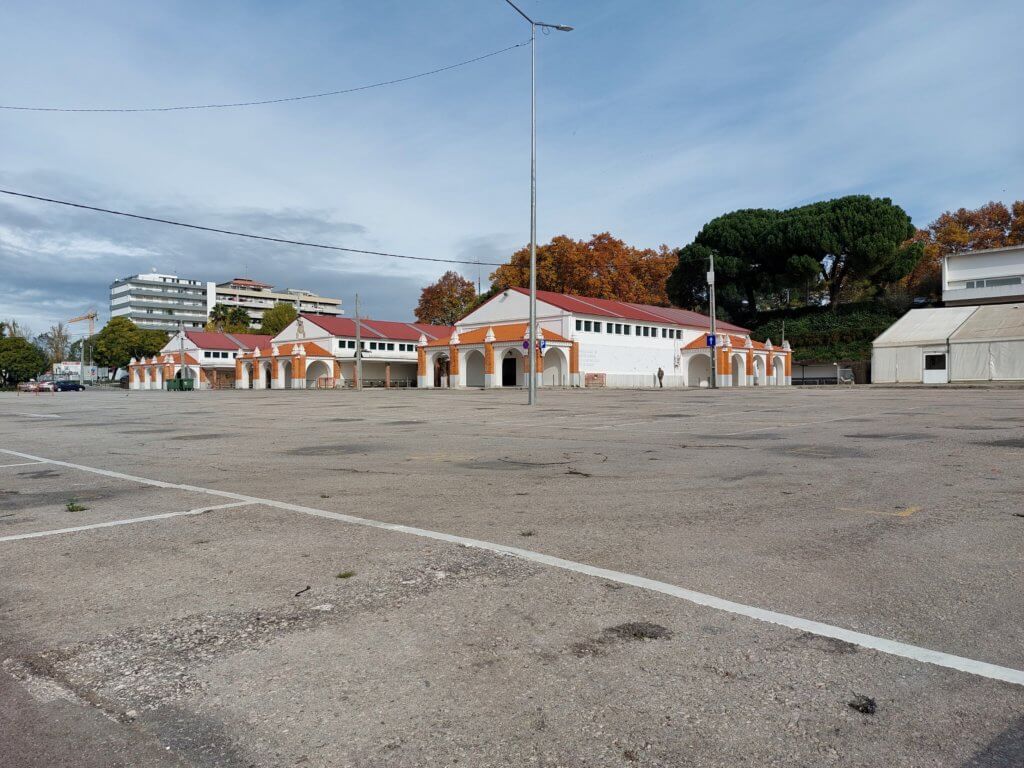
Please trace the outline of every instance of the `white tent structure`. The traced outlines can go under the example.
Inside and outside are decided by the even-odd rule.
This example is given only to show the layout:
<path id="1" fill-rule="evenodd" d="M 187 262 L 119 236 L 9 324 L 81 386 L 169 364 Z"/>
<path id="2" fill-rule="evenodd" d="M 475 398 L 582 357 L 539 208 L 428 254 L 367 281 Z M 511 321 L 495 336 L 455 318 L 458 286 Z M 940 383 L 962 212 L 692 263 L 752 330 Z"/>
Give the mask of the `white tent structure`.
<path id="1" fill-rule="evenodd" d="M 950 338 L 951 381 L 987 381 L 1024 380 L 1024 304 L 981 305 L 957 330 Z"/>
<path id="2" fill-rule="evenodd" d="M 914 309 L 908 312 L 873 341 L 871 378 L 873 383 L 945 383 L 949 381 L 947 359 L 949 338 L 975 311 L 978 307 L 967 307 Z"/>
<path id="3" fill-rule="evenodd" d="M 910 311 L 872 342 L 872 383 L 912 383 L 941 384 L 952 382 L 1024 380 L 1024 304 L 1001 304 L 995 305 L 918 309 Z"/>

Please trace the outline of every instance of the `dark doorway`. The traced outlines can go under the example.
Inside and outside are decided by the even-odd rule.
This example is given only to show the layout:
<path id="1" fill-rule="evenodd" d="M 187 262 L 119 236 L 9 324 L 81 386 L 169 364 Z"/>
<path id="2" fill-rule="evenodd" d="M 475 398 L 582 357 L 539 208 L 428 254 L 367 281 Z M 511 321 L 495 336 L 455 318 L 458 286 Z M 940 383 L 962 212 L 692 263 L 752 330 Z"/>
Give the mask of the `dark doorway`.
<path id="1" fill-rule="evenodd" d="M 271 370 L 270 365 L 263 366 L 264 386 L 266 389 L 270 389 L 272 387 Z"/>
<path id="2" fill-rule="evenodd" d="M 518 386 L 516 374 L 517 366 L 515 357 L 507 357 L 502 359 L 502 387 L 513 387 Z"/>

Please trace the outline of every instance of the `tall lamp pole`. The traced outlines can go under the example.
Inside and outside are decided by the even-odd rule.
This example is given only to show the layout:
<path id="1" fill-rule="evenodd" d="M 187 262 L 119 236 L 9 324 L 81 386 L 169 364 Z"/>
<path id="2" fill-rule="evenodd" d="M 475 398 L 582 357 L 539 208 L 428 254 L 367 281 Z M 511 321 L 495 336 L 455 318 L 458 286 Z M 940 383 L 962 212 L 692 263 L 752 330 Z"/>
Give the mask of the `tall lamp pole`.
<path id="1" fill-rule="evenodd" d="M 571 26 L 538 22 L 532 19 L 510 0 L 504 0 L 531 25 L 531 226 L 529 300 L 529 345 L 528 356 L 529 360 L 528 405 L 534 405 L 537 399 L 536 382 L 536 358 L 537 352 L 536 325 L 537 321 L 536 314 L 536 43 L 536 31 L 538 27 L 566 32 L 574 30 Z"/>

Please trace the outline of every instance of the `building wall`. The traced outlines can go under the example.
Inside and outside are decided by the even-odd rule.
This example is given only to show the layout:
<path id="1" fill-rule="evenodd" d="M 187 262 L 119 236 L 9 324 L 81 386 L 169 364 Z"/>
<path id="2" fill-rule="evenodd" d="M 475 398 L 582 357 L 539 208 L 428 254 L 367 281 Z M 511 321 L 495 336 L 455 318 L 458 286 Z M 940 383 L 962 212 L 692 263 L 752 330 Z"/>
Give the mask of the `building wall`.
<path id="1" fill-rule="evenodd" d="M 141 328 L 171 331 L 177 330 L 180 322 L 188 329 L 204 327 L 207 319 L 206 293 L 207 287 L 203 282 L 171 275 L 154 273 L 127 277 L 116 281 L 110 287 L 110 317 L 127 317 Z"/>
<path id="2" fill-rule="evenodd" d="M 944 263 L 943 276 L 943 301 L 948 304 L 972 304 L 1014 301 L 1024 296 L 1024 246 L 948 255 Z"/>
<path id="3" fill-rule="evenodd" d="M 317 296 L 313 294 L 284 292 L 232 287 L 228 285 L 218 285 L 211 283 L 207 302 L 211 307 L 218 302 L 231 306 L 240 306 L 245 308 L 253 321 L 261 320 L 263 313 L 278 303 L 292 303 L 298 312 L 303 312 L 330 315 L 343 315 L 341 300 Z"/>

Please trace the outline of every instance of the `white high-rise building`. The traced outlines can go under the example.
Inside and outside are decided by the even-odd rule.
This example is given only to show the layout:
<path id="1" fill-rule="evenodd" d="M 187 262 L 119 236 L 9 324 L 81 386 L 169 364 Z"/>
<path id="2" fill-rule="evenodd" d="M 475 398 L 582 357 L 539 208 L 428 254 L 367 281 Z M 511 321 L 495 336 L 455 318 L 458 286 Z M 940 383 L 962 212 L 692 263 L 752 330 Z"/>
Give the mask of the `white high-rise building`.
<path id="1" fill-rule="evenodd" d="M 148 274 L 139 274 L 116 280 L 110 287 L 110 317 L 126 316 L 141 328 L 176 332 L 181 324 L 187 329 L 202 328 L 206 324 L 210 306 L 210 299 L 214 294 L 214 283 L 187 279 L 172 275 L 153 272 Z"/>

